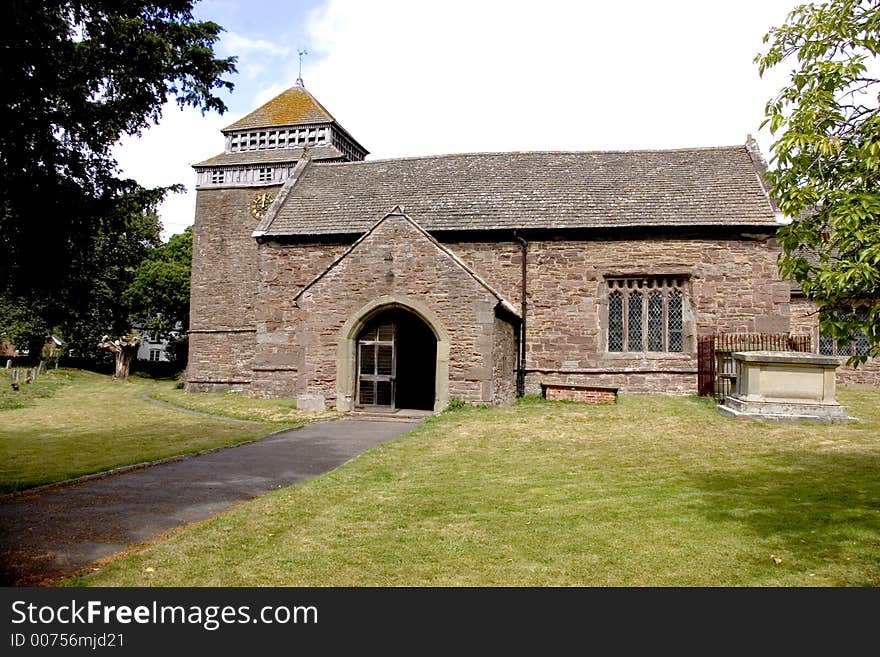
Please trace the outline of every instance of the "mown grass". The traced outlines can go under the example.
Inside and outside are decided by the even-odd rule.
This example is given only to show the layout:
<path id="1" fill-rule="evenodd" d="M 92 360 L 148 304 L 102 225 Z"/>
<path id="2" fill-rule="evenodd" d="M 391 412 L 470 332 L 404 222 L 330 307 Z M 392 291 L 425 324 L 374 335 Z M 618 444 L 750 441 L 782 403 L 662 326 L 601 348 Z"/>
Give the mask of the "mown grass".
<path id="1" fill-rule="evenodd" d="M 20 374 L 19 391 L 14 391 L 11 386 L 11 369 L 0 369 L 0 407 L 0 411 L 11 410 L 28 406 L 35 400 L 50 397 L 62 386 L 69 381 L 72 374 L 65 370 L 50 370 L 47 374 L 38 376 L 34 382 L 30 384 L 25 383 L 25 368 L 19 368 Z"/>
<path id="2" fill-rule="evenodd" d="M 225 393 L 188 393 L 178 388 L 162 386 L 150 393 L 151 398 L 166 402 L 187 409 L 244 420 L 278 423 L 295 426 L 310 420 L 335 417 L 335 413 L 327 412 L 323 413 L 301 411 L 297 409 L 295 400 L 271 399 L 254 398 L 244 393 L 229 392 Z"/>
<path id="3" fill-rule="evenodd" d="M 622 397 L 617 407 L 531 401 L 508 408 L 469 409 L 448 413 L 320 478 L 266 495 L 102 568 L 101 572 L 69 582 L 78 585 L 316 586 L 365 585 L 802 586 L 880 586 L 880 391 L 852 388 L 838 394 L 861 422 L 844 425 L 777 425 L 743 422 L 720 417 L 711 405 L 694 398 Z"/>
<path id="4" fill-rule="evenodd" d="M 48 373 L 17 393 L 3 391 L 3 396 L 23 394 L 0 411 L 0 492 L 5 493 L 128 465 L 256 439 L 284 427 L 300 425 L 313 418 L 307 413 L 291 414 L 285 402 L 277 402 L 280 410 L 277 421 L 244 423 L 189 413 L 148 402 L 144 396 L 177 398 L 174 382 L 132 378 L 127 382 L 114 382 L 110 377 L 88 372 L 62 369 Z M 191 395 L 187 406 L 209 412 L 216 412 L 216 396 L 199 401 L 200 395 Z M 248 397 L 230 396 L 229 405 L 241 415 L 247 416 Z M 264 400 L 250 400 L 254 405 L 253 417 L 269 416 Z"/>

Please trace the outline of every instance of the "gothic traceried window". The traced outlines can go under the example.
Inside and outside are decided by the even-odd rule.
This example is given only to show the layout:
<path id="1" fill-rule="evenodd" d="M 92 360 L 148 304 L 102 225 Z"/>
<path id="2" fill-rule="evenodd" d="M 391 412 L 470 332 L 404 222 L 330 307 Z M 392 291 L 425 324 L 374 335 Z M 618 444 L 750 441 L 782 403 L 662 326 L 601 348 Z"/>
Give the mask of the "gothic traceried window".
<path id="1" fill-rule="evenodd" d="M 685 348 L 685 320 L 684 277 L 628 278 L 610 278 L 606 280 L 609 292 L 608 301 L 608 352 L 682 352 Z"/>

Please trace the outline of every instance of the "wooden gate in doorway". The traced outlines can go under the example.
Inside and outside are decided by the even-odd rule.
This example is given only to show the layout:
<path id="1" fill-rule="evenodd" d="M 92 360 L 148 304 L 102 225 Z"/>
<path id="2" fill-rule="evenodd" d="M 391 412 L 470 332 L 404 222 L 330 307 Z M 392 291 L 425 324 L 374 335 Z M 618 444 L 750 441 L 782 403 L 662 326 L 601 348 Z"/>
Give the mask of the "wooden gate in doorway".
<path id="1" fill-rule="evenodd" d="M 397 349 L 396 341 L 397 327 L 393 321 L 372 327 L 362 333 L 357 342 L 357 398 L 356 402 L 357 406 L 394 408 L 396 401 L 396 383 Z"/>

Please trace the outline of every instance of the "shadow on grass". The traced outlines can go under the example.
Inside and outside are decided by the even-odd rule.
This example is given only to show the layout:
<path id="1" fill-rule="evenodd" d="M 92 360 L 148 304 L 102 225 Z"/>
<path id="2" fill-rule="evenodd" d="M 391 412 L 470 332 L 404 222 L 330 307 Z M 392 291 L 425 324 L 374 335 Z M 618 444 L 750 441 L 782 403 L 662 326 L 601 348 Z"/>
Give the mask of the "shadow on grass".
<path id="1" fill-rule="evenodd" d="M 880 456 L 876 452 L 808 454 L 801 452 L 781 452 L 769 457 L 764 470 L 747 472 L 696 472 L 691 474 L 692 481 L 704 493 L 701 510 L 710 521 L 737 524 L 772 547 L 786 551 L 795 563 L 807 568 L 817 568 L 838 562 L 855 561 L 859 563 L 857 581 L 852 581 L 853 569 L 846 569 L 847 575 L 841 585 L 880 586 Z"/>

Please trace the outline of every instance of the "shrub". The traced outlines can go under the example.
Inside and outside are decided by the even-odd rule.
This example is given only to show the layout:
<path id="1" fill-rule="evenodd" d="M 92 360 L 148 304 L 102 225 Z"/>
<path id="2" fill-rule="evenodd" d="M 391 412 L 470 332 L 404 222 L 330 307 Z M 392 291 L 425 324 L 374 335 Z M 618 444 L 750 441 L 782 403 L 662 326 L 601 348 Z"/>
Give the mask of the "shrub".
<path id="1" fill-rule="evenodd" d="M 469 407 L 468 403 L 462 399 L 458 397 L 454 397 L 450 399 L 446 410 L 451 411 L 458 411 Z"/>

